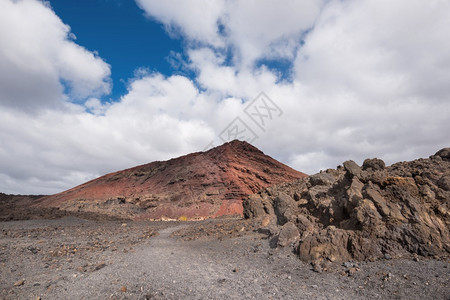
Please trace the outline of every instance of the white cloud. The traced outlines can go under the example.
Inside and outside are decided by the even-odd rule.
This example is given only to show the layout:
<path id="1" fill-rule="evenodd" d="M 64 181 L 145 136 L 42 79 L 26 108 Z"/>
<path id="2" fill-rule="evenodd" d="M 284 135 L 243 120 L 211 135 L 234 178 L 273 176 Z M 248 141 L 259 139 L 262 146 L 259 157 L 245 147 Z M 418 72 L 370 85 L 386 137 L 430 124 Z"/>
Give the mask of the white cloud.
<path id="1" fill-rule="evenodd" d="M 224 1 L 193 0 L 189 1 L 178 1 L 174 0 L 158 1 L 136 0 L 137 4 L 150 16 L 162 22 L 170 33 L 176 35 L 179 33 L 187 36 L 196 41 L 209 44 L 216 46 L 224 46 L 219 35 L 218 25 L 219 17 L 223 14 Z"/>
<path id="2" fill-rule="evenodd" d="M 211 141 L 220 142 L 218 135 L 235 117 L 239 117 L 258 134 L 255 145 L 268 154 L 304 172 L 312 173 L 335 166 L 350 158 L 360 163 L 367 157 L 381 157 L 388 163 L 428 156 L 449 143 L 450 133 L 447 129 L 450 107 L 450 31 L 450 4 L 446 1 L 378 1 L 373 0 L 321 1 L 197 1 L 185 2 L 137 0 L 146 13 L 186 39 L 186 66 L 196 72 L 195 79 L 177 75 L 166 77 L 158 73 L 140 73 L 130 82 L 128 91 L 117 103 L 101 103 L 99 95 L 108 91 L 109 66 L 94 54 L 78 46 L 68 38 L 69 30 L 49 8 L 36 1 L 16 1 L 0 0 L 0 24 L 15 24 L 15 35 L 0 26 L 0 106 L 0 191 L 11 192 L 47 193 L 69 188 L 104 173 L 156 160 L 161 160 L 201 150 Z M 282 117 L 272 119 L 263 132 L 244 112 L 244 107 L 263 90 L 283 111 Z M 277 75 L 266 67 L 254 64 L 262 58 L 285 58 L 293 65 L 291 81 L 280 81 Z M 73 94 L 64 95 L 60 82 L 61 78 L 73 86 Z M 25 106 L 42 108 L 39 112 L 31 115 Z M 77 104 L 70 104 L 77 96 L 84 99 Z M 39 51 L 22 45 L 34 45 Z"/>
<path id="3" fill-rule="evenodd" d="M 277 78 L 273 73 L 267 71 L 264 67 L 257 69 L 244 69 L 238 70 L 232 66 L 224 66 L 222 62 L 224 58 L 207 47 L 188 51 L 191 62 L 190 66 L 198 71 L 197 81 L 201 87 L 207 89 L 209 93 L 216 92 L 223 96 L 221 97 L 231 96 L 238 97 L 246 99 L 250 99 L 254 97 L 263 89 L 276 84 Z"/>
<path id="4" fill-rule="evenodd" d="M 110 104 L 108 103 L 102 103 L 98 98 L 90 97 L 84 104 L 84 105 L 88 111 L 94 114 L 95 115 L 104 115 L 110 106 Z"/>
<path id="5" fill-rule="evenodd" d="M 324 1 L 320 0 L 288 1 L 284 1 L 264 0 L 264 1 L 253 0 L 251 1 L 227 1 L 227 9 L 224 13 L 227 17 L 224 23 L 227 30 L 229 42 L 238 50 L 239 59 L 243 66 L 250 66 L 259 58 L 287 58 L 292 59 L 298 46 L 304 32 L 313 26 Z"/>
<path id="6" fill-rule="evenodd" d="M 148 15 L 161 22 L 170 29 L 177 28 L 189 40 L 217 48 L 232 48 L 235 67 L 239 68 L 252 66 L 258 58 L 293 58 L 295 51 L 304 32 L 313 26 L 323 4 L 323 0 L 284 1 L 266 0 L 255 0 L 243 1 L 231 0 L 209 1 L 205 0 L 181 1 L 135 0 Z"/>
<path id="7" fill-rule="evenodd" d="M 44 2 L 33 0 L 22 0 L 18 1 L 0 0 L 0 68 L 0 104 L 30 111 L 37 108 L 61 106 L 64 95 L 63 81 L 71 91 L 70 96 L 72 100 L 82 99 L 94 95 L 101 95 L 109 92 L 110 86 L 109 80 L 110 66 L 103 61 L 94 54 L 74 43 L 70 37 L 70 28 L 62 22 Z"/>
<path id="8" fill-rule="evenodd" d="M 339 152 L 346 153 L 347 157 L 362 160 L 367 156 L 381 156 L 391 163 L 395 161 L 415 158 L 432 154 L 440 147 L 448 145 L 449 133 L 442 129 L 448 118 L 447 113 L 450 109 L 449 86 L 444 83 L 450 81 L 449 67 L 450 33 L 445 28 L 449 27 L 450 4 L 445 1 L 395 1 L 333 1 L 325 8 L 317 21 L 314 29 L 306 38 L 304 47 L 299 49 L 295 66 L 296 80 L 307 86 L 312 93 L 311 97 L 328 99 L 316 117 L 327 120 L 327 127 L 320 128 L 321 120 L 310 126 L 320 135 L 325 133 L 326 140 L 319 142 L 316 147 L 330 148 L 325 152 L 337 162 Z"/>
<path id="9" fill-rule="evenodd" d="M 158 74 L 152 74 L 136 80 L 130 85 L 128 94 L 124 96 L 120 102 L 104 106 L 95 97 L 88 100 L 86 106 L 94 112 L 98 110 L 99 114 L 86 113 L 83 107 L 75 105 L 69 110 L 46 110 L 34 115 L 6 107 L 0 110 L 1 125 L 0 130 L 0 177 L 4 178 L 0 183 L 0 191 L 7 192 L 36 193 L 55 193 L 103 174 L 156 160 L 163 160 L 195 151 L 200 151 L 214 136 L 214 131 L 201 117 L 207 116 L 211 111 L 203 96 L 198 93 L 192 82 L 183 77 L 177 76 L 166 78 Z"/>
<path id="10" fill-rule="evenodd" d="M 445 1 L 431 1 L 427 3 L 420 1 L 395 1 L 335 1 L 325 8 L 317 22 L 315 29 L 308 36 L 305 46 L 300 49 L 296 64 L 297 77 L 299 81 L 333 93 L 338 89 L 349 89 L 368 99 L 390 101 L 412 96 L 427 97 L 429 101 L 447 95 L 445 82 L 449 82 L 450 75 L 447 71 L 450 66 L 450 57 L 447 51 L 450 47 L 450 34 L 446 29 L 450 24 L 449 18 L 450 4 Z"/>

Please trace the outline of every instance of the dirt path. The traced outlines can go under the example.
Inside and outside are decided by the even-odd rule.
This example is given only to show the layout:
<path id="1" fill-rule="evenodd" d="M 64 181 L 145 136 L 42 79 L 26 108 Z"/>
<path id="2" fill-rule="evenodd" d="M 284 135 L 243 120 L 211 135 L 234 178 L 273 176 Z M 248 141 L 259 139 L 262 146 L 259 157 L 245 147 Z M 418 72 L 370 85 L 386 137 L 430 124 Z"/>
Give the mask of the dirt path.
<path id="1" fill-rule="evenodd" d="M 395 260 L 359 264 L 355 266 L 358 270 L 351 277 L 346 273 L 347 267 L 338 266 L 333 271 L 321 273 L 314 272 L 309 264 L 302 263 L 290 250 L 271 249 L 261 234 L 250 232 L 241 236 L 219 240 L 215 237 L 204 238 L 188 241 L 173 238 L 170 234 L 186 226 L 199 226 L 199 224 L 168 224 L 129 223 L 125 226 L 118 222 L 69 221 L 14 222 L 0 223 L 4 237 L 0 240 L 2 275 L 0 279 L 0 299 L 34 299 L 39 296 L 43 299 L 369 299 L 449 299 L 449 262 L 432 260 L 423 261 Z M 56 246 L 61 244 L 77 247 L 75 254 L 52 256 L 47 254 Z M 44 237 L 48 240 L 48 248 L 41 246 L 39 251 L 26 250 Z M 151 226 L 158 230 L 159 235 L 142 238 L 143 233 L 148 233 Z M 91 241 L 100 241 L 102 248 L 88 248 L 84 245 L 95 245 Z M 25 279 L 24 284 L 13 286 L 21 278 Z"/>

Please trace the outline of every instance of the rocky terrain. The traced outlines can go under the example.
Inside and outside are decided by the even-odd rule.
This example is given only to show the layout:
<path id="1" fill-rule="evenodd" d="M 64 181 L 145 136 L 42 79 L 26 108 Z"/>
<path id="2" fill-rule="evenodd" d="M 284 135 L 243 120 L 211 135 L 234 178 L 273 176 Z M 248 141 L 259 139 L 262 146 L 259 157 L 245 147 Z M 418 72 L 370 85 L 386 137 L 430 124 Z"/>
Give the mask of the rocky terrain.
<path id="1" fill-rule="evenodd" d="M 261 218 L 263 223 L 260 230 L 265 231 L 272 239 L 272 244 L 279 247 L 291 247 L 301 260 L 314 263 L 319 272 L 333 263 L 349 261 L 369 261 L 416 256 L 426 257 L 445 258 L 450 254 L 449 226 L 450 222 L 449 208 L 450 194 L 450 147 L 442 150 L 429 158 L 397 163 L 387 167 L 381 159 L 366 159 L 361 167 L 352 161 L 347 161 L 336 169 L 330 169 L 309 177 L 267 188 L 250 197 L 244 201 L 244 215 L 249 218 Z"/>
<path id="2" fill-rule="evenodd" d="M 34 202 L 36 208 L 55 208 L 68 212 L 91 213 L 107 215 L 119 218 L 142 220 L 178 219 L 187 220 L 196 220 L 227 215 L 242 215 L 242 200 L 265 187 L 307 176 L 273 159 L 248 143 L 235 140 L 205 152 L 199 152 L 162 162 L 155 162 L 106 175 L 61 193 L 54 195 L 43 197 Z"/>
<path id="3" fill-rule="evenodd" d="M 307 177 L 274 161 L 255 148 L 243 143 L 233 142 L 204 153 L 197 153 L 167 162 L 159 162 L 107 175 L 61 194 L 48 197 L 0 194 L 0 278 L 0 299 L 338 299 L 450 299 L 449 247 L 450 149 L 444 149 L 429 158 L 386 166 L 380 159 L 367 159 L 361 167 L 351 160 L 341 166 Z M 209 215 L 217 217 L 199 221 L 139 221 L 135 219 L 153 217 L 154 207 L 148 207 L 135 200 L 132 192 L 110 200 L 105 192 L 125 193 L 127 184 L 134 188 L 147 182 L 159 182 L 162 186 L 186 189 L 181 182 L 189 182 L 203 188 L 202 193 L 220 185 L 222 179 L 233 181 L 228 193 L 235 193 L 236 198 L 207 196 L 219 201 Z M 244 199 L 239 211 L 247 217 L 218 216 L 219 209 L 230 199 L 237 205 Z M 161 196 L 162 205 L 187 215 L 181 200 L 171 201 Z M 284 169 L 294 180 L 276 184 L 268 174 L 281 177 Z M 195 160 L 204 158 L 210 167 L 202 169 Z M 223 172 L 212 168 L 213 163 L 226 168 Z M 122 207 L 126 213 L 114 213 Z M 90 199 L 87 191 L 94 191 Z M 149 174 L 137 176 L 141 171 Z M 256 157 L 263 163 L 257 164 Z"/>
<path id="4" fill-rule="evenodd" d="M 99 213 L 77 211 L 70 211 L 62 210 L 56 207 L 40 207 L 35 205 L 38 200 L 45 196 L 39 195 L 11 195 L 0 193 L 0 222 L 5 221 L 41 219 L 57 219 L 68 216 L 72 216 L 90 220 L 122 220 L 122 218 Z"/>
<path id="5" fill-rule="evenodd" d="M 424 258 L 414 259 L 384 259 L 374 262 L 360 262 L 348 261 L 334 265 L 320 273 L 313 265 L 301 261 L 288 247 L 272 248 L 265 232 L 255 231 L 260 225 L 256 220 L 228 219 L 213 219 L 197 222 L 100 221 L 85 220 L 73 217 L 65 217 L 61 219 L 0 222 L 0 299 L 234 299 L 448 299 L 450 295 L 449 260 Z"/>

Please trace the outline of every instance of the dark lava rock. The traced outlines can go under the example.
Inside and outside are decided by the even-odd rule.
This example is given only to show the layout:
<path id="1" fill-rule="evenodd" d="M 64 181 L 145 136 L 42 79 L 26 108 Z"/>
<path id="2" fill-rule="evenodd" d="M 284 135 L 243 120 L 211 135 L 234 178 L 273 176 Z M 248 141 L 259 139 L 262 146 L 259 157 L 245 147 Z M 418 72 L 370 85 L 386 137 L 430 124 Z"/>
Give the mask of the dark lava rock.
<path id="1" fill-rule="evenodd" d="M 299 238 L 300 236 L 299 231 L 297 227 L 294 223 L 290 222 L 289 222 L 284 225 L 281 228 L 278 238 L 278 244 L 279 246 L 284 247 L 292 243 L 296 242 Z"/>
<path id="2" fill-rule="evenodd" d="M 248 199 L 243 203 L 244 211 L 244 216 L 247 218 L 251 217 L 249 216 L 256 217 L 260 217 L 265 215 L 264 206 L 263 204 L 258 197 L 254 195 L 250 195 Z"/>
<path id="3" fill-rule="evenodd" d="M 350 160 L 343 163 L 344 170 L 345 169 L 351 176 L 352 177 L 359 177 L 361 172 L 361 168 L 352 160 Z"/>
<path id="4" fill-rule="evenodd" d="M 249 201 L 252 207 L 258 207 L 258 200 L 263 209 L 245 211 L 247 217 L 259 217 L 276 219 L 279 227 L 279 246 L 284 246 L 295 240 L 293 236 L 295 230 L 291 228 L 294 224 L 298 231 L 298 255 L 301 260 L 318 264 L 327 262 L 364 261 L 402 257 L 414 255 L 444 257 L 450 255 L 450 240 L 449 236 L 450 216 L 448 210 L 450 199 L 450 148 L 445 148 L 430 158 L 398 163 L 386 167 L 383 161 L 378 159 L 365 160 L 362 169 L 353 161 L 346 161 L 341 167 L 288 183 L 280 184 L 260 192 L 248 200 L 244 201 L 244 209 Z M 267 217 L 261 216 L 262 210 Z"/>
<path id="5" fill-rule="evenodd" d="M 442 177 L 441 177 L 437 183 L 438 187 L 446 191 L 450 191 L 450 176 L 444 176 Z"/>
<path id="6" fill-rule="evenodd" d="M 444 148 L 440 150 L 434 155 L 441 157 L 443 159 L 450 160 L 450 148 Z"/>
<path id="7" fill-rule="evenodd" d="M 333 184 L 336 180 L 334 176 L 333 175 L 328 173 L 323 172 L 310 176 L 310 178 L 309 176 L 311 185 L 329 185 Z"/>
<path id="8" fill-rule="evenodd" d="M 366 159 L 363 163 L 362 168 L 363 170 L 367 170 L 370 169 L 374 171 L 378 170 L 382 170 L 385 169 L 385 164 L 383 160 L 376 158 L 372 158 L 374 159 Z"/>

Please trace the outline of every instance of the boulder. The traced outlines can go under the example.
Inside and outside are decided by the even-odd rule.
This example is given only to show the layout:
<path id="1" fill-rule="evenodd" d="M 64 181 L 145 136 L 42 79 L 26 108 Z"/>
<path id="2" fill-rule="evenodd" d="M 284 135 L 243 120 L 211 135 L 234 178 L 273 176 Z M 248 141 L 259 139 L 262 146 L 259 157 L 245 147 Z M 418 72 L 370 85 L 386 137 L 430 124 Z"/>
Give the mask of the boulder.
<path id="1" fill-rule="evenodd" d="M 296 206 L 296 203 L 294 199 L 287 194 L 282 192 L 280 192 L 274 201 L 274 211 L 277 217 L 277 222 L 279 225 L 283 225 L 289 221 L 295 219 L 295 215 L 294 211 Z"/>
<path id="2" fill-rule="evenodd" d="M 385 169 L 385 164 L 383 160 L 376 158 L 372 158 L 374 159 L 368 159 L 364 160 L 362 167 L 363 170 L 371 170 L 375 171 L 377 170 L 381 170 Z"/>
<path id="3" fill-rule="evenodd" d="M 347 174 L 350 174 L 350 178 L 357 177 L 359 177 L 361 173 L 361 169 L 353 160 L 349 160 L 343 163 L 344 170 L 345 169 L 347 172 Z"/>
<path id="4" fill-rule="evenodd" d="M 366 189 L 366 195 L 367 193 L 369 199 L 374 203 L 380 214 L 380 215 L 384 217 L 389 216 L 390 210 L 386 204 L 386 200 L 382 197 L 380 193 L 373 188 L 370 188 Z"/>
<path id="5" fill-rule="evenodd" d="M 332 185 L 336 180 L 334 176 L 328 173 L 323 172 L 321 173 L 320 173 L 310 176 L 310 181 L 311 185 L 315 186 L 316 185 Z"/>
<path id="6" fill-rule="evenodd" d="M 364 184 L 355 177 L 355 178 L 352 179 L 352 181 L 351 185 L 346 191 L 349 201 L 353 206 L 357 206 L 358 203 L 363 199 L 362 190 L 364 186 Z"/>
<path id="7" fill-rule="evenodd" d="M 434 155 L 441 157 L 441 158 L 446 160 L 450 160 L 450 148 L 444 148 L 440 150 Z"/>
<path id="8" fill-rule="evenodd" d="M 299 258 L 304 261 L 313 262 L 322 262 L 327 260 L 333 262 L 342 262 L 351 260 L 351 256 L 347 249 L 349 235 L 347 231 L 331 226 L 330 226 L 326 229 L 322 229 L 318 234 L 308 236 L 299 244 L 298 251 Z"/>
<path id="9" fill-rule="evenodd" d="M 244 217 L 247 218 L 256 218 L 264 216 L 266 214 L 264 208 L 263 201 L 262 203 L 262 199 L 258 194 L 255 194 L 251 195 L 246 199 L 243 202 Z"/>
<path id="10" fill-rule="evenodd" d="M 447 175 L 440 178 L 437 183 L 439 188 L 440 188 L 446 191 L 450 191 L 450 175 Z"/>
<path id="11" fill-rule="evenodd" d="M 270 207 L 265 207 L 265 211 L 269 212 L 279 229 L 274 236 L 278 236 L 278 246 L 282 247 L 297 241 L 294 235 L 298 235 L 298 253 L 300 259 L 318 265 L 328 262 L 339 262 L 353 260 L 371 260 L 402 257 L 409 255 L 438 256 L 447 257 L 450 253 L 448 201 L 450 197 L 450 162 L 447 158 L 448 153 L 445 149 L 429 159 L 422 159 L 385 166 L 384 162 L 378 159 L 365 160 L 362 169 L 354 161 L 347 161 L 340 167 L 292 182 L 274 186 L 259 193 Z"/>
<path id="12" fill-rule="evenodd" d="M 288 222 L 281 227 L 278 237 L 278 241 L 277 244 L 282 247 L 288 246 L 288 245 L 293 243 L 299 240 L 300 235 L 299 231 L 297 227 L 294 223 L 290 222 Z"/>

